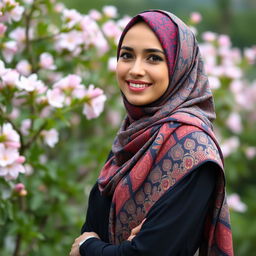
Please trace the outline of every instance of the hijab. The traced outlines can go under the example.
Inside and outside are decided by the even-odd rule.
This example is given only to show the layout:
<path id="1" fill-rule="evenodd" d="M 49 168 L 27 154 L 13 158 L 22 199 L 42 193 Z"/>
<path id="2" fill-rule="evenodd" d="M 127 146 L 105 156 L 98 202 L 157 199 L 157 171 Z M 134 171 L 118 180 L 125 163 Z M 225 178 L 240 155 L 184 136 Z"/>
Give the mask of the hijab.
<path id="1" fill-rule="evenodd" d="M 232 240 L 228 208 L 225 199 L 225 185 L 222 154 L 212 129 L 212 122 L 215 117 L 213 99 L 197 42 L 192 32 L 181 20 L 171 13 L 159 10 L 150 10 L 139 14 L 132 19 L 125 28 L 121 36 L 118 47 L 118 56 L 125 35 L 130 28 L 139 21 L 144 21 L 152 30 L 158 38 L 164 50 L 167 61 L 169 74 L 169 82 L 168 87 L 164 94 L 154 102 L 143 106 L 136 106 L 129 103 L 126 98 L 122 95 L 127 114 L 112 145 L 112 155 L 105 164 L 98 179 L 99 190 L 104 194 L 112 196 L 112 202 L 109 220 L 109 238 L 111 243 L 118 244 L 127 239 L 132 228 L 140 224 L 157 200 L 180 180 L 206 162 L 210 161 L 215 163 L 218 174 L 218 178 L 216 187 L 214 208 L 208 217 L 205 226 L 205 233 L 206 241 L 201 247 L 199 255 L 233 255 Z"/>

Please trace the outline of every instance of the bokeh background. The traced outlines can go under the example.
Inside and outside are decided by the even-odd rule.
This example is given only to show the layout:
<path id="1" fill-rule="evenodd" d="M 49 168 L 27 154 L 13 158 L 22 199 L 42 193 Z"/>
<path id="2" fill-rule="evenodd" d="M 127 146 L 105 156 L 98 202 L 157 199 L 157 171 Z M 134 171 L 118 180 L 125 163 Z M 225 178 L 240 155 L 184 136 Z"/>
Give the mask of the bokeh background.
<path id="1" fill-rule="evenodd" d="M 217 117 L 214 128 L 220 142 L 225 158 L 228 200 L 230 208 L 234 240 L 235 256 L 254 256 L 256 249 L 256 200 L 256 71 L 256 0 L 133 0 L 126 1 L 116 0 L 71 0 L 56 1 L 52 0 L 25 0 L 15 1 L 24 7 L 22 15 L 7 13 L 17 18 L 9 21 L 1 17 L 11 10 L 3 9 L 8 0 L 4 0 L 0 5 L 3 12 L 0 16 L 0 125 L 0 150 L 2 154 L 11 145 L 8 140 L 8 132 L 14 136 L 21 145 L 15 148 L 26 160 L 19 158 L 19 170 L 16 176 L 10 163 L 6 164 L 5 160 L 0 154 L 0 255 L 25 256 L 68 255 L 73 239 L 78 236 L 85 217 L 89 192 L 110 150 L 113 139 L 125 114 L 115 78 L 115 58 L 117 38 L 129 17 L 147 9 L 162 9 L 173 12 L 188 24 L 195 32 L 199 43 L 215 99 Z M 83 26 L 78 13 L 84 17 L 92 14 L 92 10 L 97 10 L 99 18 L 84 19 Z M 24 78 L 29 78 L 32 73 L 37 74 L 29 82 Z M 55 99 L 53 91 L 61 94 Z M 3 128 L 6 123 L 12 124 L 9 128 Z M 71 13 L 66 10 L 76 9 Z"/>

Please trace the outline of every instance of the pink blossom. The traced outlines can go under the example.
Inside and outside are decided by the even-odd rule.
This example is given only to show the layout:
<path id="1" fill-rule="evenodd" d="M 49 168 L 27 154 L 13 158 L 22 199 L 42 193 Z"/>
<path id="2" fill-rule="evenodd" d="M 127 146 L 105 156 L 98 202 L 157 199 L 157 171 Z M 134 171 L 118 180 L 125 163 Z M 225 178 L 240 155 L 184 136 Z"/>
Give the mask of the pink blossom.
<path id="1" fill-rule="evenodd" d="M 27 194 L 27 189 L 26 191 L 25 186 L 23 183 L 19 183 L 15 185 L 14 188 L 14 192 L 15 192 L 20 196 L 26 196 Z"/>
<path id="2" fill-rule="evenodd" d="M 236 151 L 240 144 L 240 142 L 238 138 L 239 137 L 234 136 L 232 137 L 231 137 L 221 143 L 221 149 L 224 157 L 228 157 L 231 154 Z"/>
<path id="3" fill-rule="evenodd" d="M 63 78 L 57 82 L 53 85 L 53 88 L 58 88 L 64 91 L 70 91 L 74 90 L 74 89 L 79 87 L 82 79 L 81 78 L 81 77 L 77 75 L 72 74 Z"/>
<path id="4" fill-rule="evenodd" d="M 41 87 L 44 87 L 44 85 L 42 81 L 38 80 L 38 78 L 37 74 L 32 74 L 28 77 L 21 76 L 20 79 L 17 84 L 17 87 L 22 90 L 22 89 L 26 91 L 31 92 L 36 90 L 40 90 Z"/>
<path id="5" fill-rule="evenodd" d="M 246 59 L 249 63 L 249 64 L 253 65 L 251 64 L 255 64 L 256 60 L 256 50 L 253 48 L 245 48 L 244 51 L 244 55 Z"/>
<path id="6" fill-rule="evenodd" d="M 2 52 L 3 56 L 7 63 L 11 62 L 13 59 L 14 55 L 18 52 L 18 48 L 17 43 L 16 41 L 8 41 L 4 43 L 3 44 L 3 48 Z"/>
<path id="7" fill-rule="evenodd" d="M 62 3 L 56 3 L 54 6 L 54 10 L 58 13 L 62 13 L 64 11 L 65 7 L 66 6 Z"/>
<path id="8" fill-rule="evenodd" d="M 16 29 L 12 30 L 12 31 L 9 35 L 11 39 L 12 39 L 17 43 L 17 47 L 19 52 L 22 52 L 25 46 L 26 37 L 26 33 L 25 28 L 21 27 L 17 27 Z M 30 29 L 30 33 L 31 35 L 31 31 Z"/>
<path id="9" fill-rule="evenodd" d="M 216 40 L 217 38 L 217 37 L 216 33 L 215 33 L 208 31 L 206 33 L 205 31 L 202 35 L 203 40 L 207 42 L 212 42 Z"/>
<path id="10" fill-rule="evenodd" d="M 244 87 L 243 81 L 242 81 L 238 79 L 234 80 L 230 83 L 230 88 L 231 92 L 233 92 L 235 94 L 239 94 L 243 91 Z"/>
<path id="11" fill-rule="evenodd" d="M 8 12 L 7 10 L 4 14 L 4 16 L 0 17 L 0 21 L 6 21 L 10 23 L 12 23 L 12 21 L 18 21 L 20 20 L 25 9 L 23 6 L 19 6 L 19 3 L 16 2 L 11 0 L 3 0 L 4 4 L 8 6 Z"/>
<path id="12" fill-rule="evenodd" d="M 15 162 L 18 164 L 23 164 L 26 160 L 26 158 L 25 157 L 20 155 L 16 160 Z"/>
<path id="13" fill-rule="evenodd" d="M 25 185 L 23 183 L 19 183 L 14 186 L 14 190 L 15 192 L 19 192 L 23 190 L 24 188 L 25 190 Z"/>
<path id="14" fill-rule="evenodd" d="M 89 12 L 89 15 L 92 19 L 97 21 L 101 19 L 102 17 L 101 13 L 95 9 L 91 9 Z"/>
<path id="15" fill-rule="evenodd" d="M 71 52 L 75 51 L 76 49 L 77 48 L 84 43 L 82 35 L 82 32 L 81 32 L 73 30 L 67 33 L 63 33 L 57 37 L 57 40 L 55 44 L 55 47 L 57 51 L 67 50 Z"/>
<path id="16" fill-rule="evenodd" d="M 19 152 L 16 150 L 18 149 L 6 147 L 3 143 L 0 143 L 0 167 L 5 167 L 9 165 L 14 163 L 18 158 L 19 156 Z"/>
<path id="17" fill-rule="evenodd" d="M 82 85 L 79 86 L 73 90 L 72 95 L 72 97 L 79 99 L 81 99 L 85 97 L 87 93 L 85 87 Z"/>
<path id="18" fill-rule="evenodd" d="M 40 114 L 40 118 L 44 118 L 49 117 L 52 113 L 53 110 L 51 106 L 47 106 L 45 107 L 44 107 Z"/>
<path id="19" fill-rule="evenodd" d="M 56 145 L 55 144 L 59 141 L 59 137 L 58 133 L 56 129 L 52 129 L 48 130 L 45 130 L 41 132 L 42 137 L 43 135 L 44 141 L 45 143 L 52 148 Z"/>
<path id="20" fill-rule="evenodd" d="M 197 12 L 192 12 L 190 16 L 190 19 L 193 24 L 197 24 L 201 22 L 202 18 L 201 14 Z"/>
<path id="21" fill-rule="evenodd" d="M 40 60 L 39 64 L 41 68 L 50 70 L 54 70 L 56 69 L 56 65 L 55 67 L 53 57 L 50 53 L 42 53 L 40 56 Z"/>
<path id="22" fill-rule="evenodd" d="M 63 16 L 64 22 L 68 23 L 67 24 L 67 27 L 70 28 L 74 27 L 77 24 L 81 21 L 82 17 L 82 16 L 77 10 L 73 9 L 69 10 L 70 9 L 64 9 L 63 12 Z"/>
<path id="23" fill-rule="evenodd" d="M 219 78 L 218 78 L 214 76 L 208 76 L 208 78 L 211 89 L 215 90 L 220 88 L 221 84 Z"/>
<path id="24" fill-rule="evenodd" d="M 0 37 L 4 36 L 5 32 L 6 32 L 7 28 L 3 23 L 0 23 Z"/>
<path id="25" fill-rule="evenodd" d="M 16 179 L 18 177 L 19 173 L 24 173 L 26 172 L 24 166 L 21 164 L 14 163 L 3 167 L 0 166 L 0 176 L 4 176 L 4 177 L 7 181 Z"/>
<path id="26" fill-rule="evenodd" d="M 242 74 L 242 69 L 236 66 L 226 66 L 225 69 L 225 75 L 230 78 L 235 79 L 240 79 L 242 77 L 243 73 Z"/>
<path id="27" fill-rule="evenodd" d="M 240 196 L 238 194 L 234 193 L 230 195 L 227 198 L 227 203 L 230 209 L 233 209 L 234 211 L 241 212 L 245 212 L 247 209 L 247 205 L 241 201 Z"/>
<path id="28" fill-rule="evenodd" d="M 110 38 L 114 38 L 118 37 L 119 38 L 121 34 L 121 30 L 120 29 L 117 25 L 113 20 L 108 20 L 110 21 L 105 22 L 102 27 L 102 29 L 105 35 Z"/>
<path id="29" fill-rule="evenodd" d="M 256 147 L 247 147 L 245 151 L 246 157 L 251 160 L 252 159 L 256 156 Z"/>
<path id="30" fill-rule="evenodd" d="M 236 112 L 232 112 L 229 116 L 227 120 L 226 119 L 226 123 L 229 129 L 233 132 L 238 134 L 242 132 L 243 128 L 242 125 L 241 116 Z"/>
<path id="31" fill-rule="evenodd" d="M 31 73 L 32 67 L 30 63 L 26 60 L 22 60 L 20 61 L 19 61 L 16 67 L 16 69 L 21 75 L 25 76 L 29 76 Z"/>
<path id="32" fill-rule="evenodd" d="M 65 96 L 61 89 L 57 88 L 52 89 L 54 90 L 49 89 L 47 92 L 46 97 L 47 95 L 47 99 L 50 105 L 56 108 L 62 108 L 64 106 Z"/>
<path id="33" fill-rule="evenodd" d="M 219 35 L 218 40 L 218 44 L 219 42 L 220 47 L 227 47 L 227 48 L 231 47 L 231 43 L 230 38 L 228 35 Z"/>
<path id="34" fill-rule="evenodd" d="M 109 57 L 108 64 L 108 70 L 114 72 L 116 71 L 117 60 L 116 57 L 111 57 L 110 59 Z"/>
<path id="35" fill-rule="evenodd" d="M 118 26 L 123 30 L 128 23 L 131 19 L 131 17 L 127 15 L 125 15 L 125 16 L 117 21 Z"/>
<path id="36" fill-rule="evenodd" d="M 24 119 L 24 121 L 23 119 L 21 123 L 21 127 L 20 129 L 22 134 L 27 136 L 28 134 L 29 136 L 29 131 L 31 127 L 32 122 L 31 119 Z"/>
<path id="37" fill-rule="evenodd" d="M 17 108 L 13 108 L 12 111 L 8 116 L 9 118 L 13 120 L 17 119 L 20 115 L 20 110 Z"/>
<path id="38" fill-rule="evenodd" d="M 94 86 L 92 85 L 90 85 L 87 92 L 87 96 L 89 97 L 89 102 L 84 104 L 83 113 L 87 118 L 89 120 L 95 118 L 96 118 L 100 115 L 104 108 L 104 104 L 106 100 L 106 96 L 104 95 L 102 90 L 98 88 L 94 88 Z"/>
<path id="39" fill-rule="evenodd" d="M 9 70 L 0 78 L 2 78 L 2 82 L 3 86 L 14 88 L 18 83 L 19 81 L 19 76 L 20 76 L 18 72 L 14 70 Z"/>
<path id="40" fill-rule="evenodd" d="M 10 123 L 4 123 L 2 127 L 0 127 L 0 137 L 2 142 L 7 146 L 14 148 L 19 148 L 20 146 L 20 138 L 19 134 L 15 131 Z"/>
<path id="41" fill-rule="evenodd" d="M 109 46 L 107 41 L 102 34 L 98 34 L 98 35 L 95 39 L 94 44 L 97 49 L 98 55 L 101 56 L 105 54 L 109 49 Z"/>
<path id="42" fill-rule="evenodd" d="M 104 6 L 102 10 L 104 14 L 105 15 L 110 18 L 116 18 L 118 14 L 117 12 L 117 8 L 114 6 Z"/>

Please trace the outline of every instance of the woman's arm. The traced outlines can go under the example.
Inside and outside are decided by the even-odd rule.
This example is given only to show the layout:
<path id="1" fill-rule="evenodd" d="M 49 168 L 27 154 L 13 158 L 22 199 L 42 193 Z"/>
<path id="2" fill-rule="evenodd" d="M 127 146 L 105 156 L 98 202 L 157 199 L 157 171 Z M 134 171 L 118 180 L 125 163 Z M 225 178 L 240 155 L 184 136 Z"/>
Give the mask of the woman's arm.
<path id="1" fill-rule="evenodd" d="M 161 197 L 151 209 L 147 215 L 140 231 L 131 241 L 126 241 L 118 245 L 113 245 L 102 241 L 96 238 L 89 239 L 80 246 L 80 256 L 88 255 L 93 256 L 133 256 L 140 255 L 153 256 L 157 255 L 166 256 L 172 255 L 187 256 L 192 256 L 200 245 L 205 218 L 211 202 L 211 198 L 215 185 L 215 164 L 208 163 L 203 165 L 183 179 Z M 85 236 L 90 235 L 85 233 Z"/>

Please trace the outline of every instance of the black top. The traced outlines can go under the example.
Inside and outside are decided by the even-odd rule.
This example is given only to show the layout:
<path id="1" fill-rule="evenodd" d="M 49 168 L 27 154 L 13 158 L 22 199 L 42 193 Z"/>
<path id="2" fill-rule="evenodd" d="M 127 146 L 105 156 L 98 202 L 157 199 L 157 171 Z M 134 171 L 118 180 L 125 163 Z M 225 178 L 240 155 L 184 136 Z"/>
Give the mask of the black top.
<path id="1" fill-rule="evenodd" d="M 168 190 L 152 207 L 148 213 L 145 221 L 140 231 L 132 241 L 125 241 L 118 245 L 113 245 L 109 243 L 108 234 L 108 222 L 111 198 L 101 195 L 96 183 L 90 194 L 86 221 L 82 228 L 82 232 L 89 232 L 93 231 L 97 233 L 101 239 L 93 238 L 86 240 L 80 247 L 80 252 L 81 256 L 143 256 L 193 256 L 199 247 L 202 240 L 203 227 L 207 212 L 212 204 L 212 197 L 216 181 L 216 170 L 217 166 L 213 163 L 207 162 L 193 171 Z"/>

